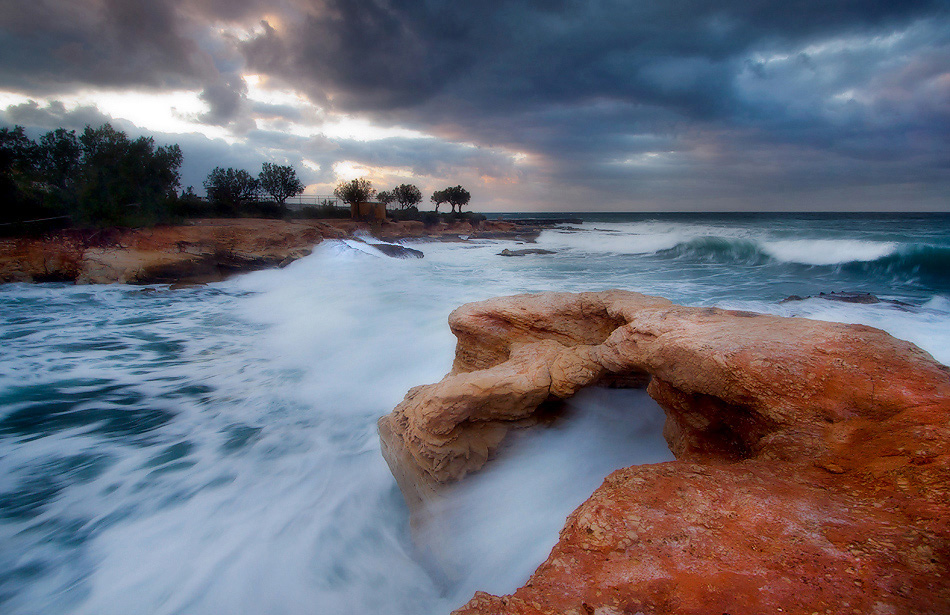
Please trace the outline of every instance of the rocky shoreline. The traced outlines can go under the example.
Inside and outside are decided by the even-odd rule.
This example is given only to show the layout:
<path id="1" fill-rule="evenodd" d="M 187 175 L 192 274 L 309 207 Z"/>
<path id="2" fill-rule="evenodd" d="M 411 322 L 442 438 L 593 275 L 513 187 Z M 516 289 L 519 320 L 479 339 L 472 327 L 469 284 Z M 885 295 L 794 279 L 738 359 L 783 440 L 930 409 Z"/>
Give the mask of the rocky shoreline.
<path id="1" fill-rule="evenodd" d="M 382 450 L 409 504 L 415 528 L 439 522 L 426 513 L 445 487 L 487 464 L 511 430 L 529 427 L 548 419 L 551 405 L 587 386 L 646 387 L 667 415 L 664 433 L 676 461 L 617 470 L 569 517 L 550 556 L 521 589 L 506 597 L 479 593 L 455 615 L 792 613 L 947 613 L 950 604 L 950 371 L 916 346 L 869 327 L 706 308 L 682 307 L 661 298 L 623 291 L 595 293 L 547 293 L 500 298 L 461 306 L 448 320 L 458 342 L 453 370 L 440 382 L 411 389 L 403 402 L 379 422 Z"/>
<path id="2" fill-rule="evenodd" d="M 169 225 L 138 229 L 62 230 L 37 238 L 0 238 L 0 283 L 19 282 L 73 282 L 79 284 L 98 284 L 113 283 L 150 284 L 201 283 L 219 281 L 235 274 L 285 265 L 310 253 L 311 249 L 325 239 L 353 238 L 357 233 L 368 233 L 383 241 L 410 240 L 461 241 L 465 238 L 505 238 L 532 241 L 539 230 L 500 221 L 442 223 L 432 226 L 413 221 L 372 224 L 339 219 L 286 221 L 263 219 L 205 219 L 181 225 Z"/>

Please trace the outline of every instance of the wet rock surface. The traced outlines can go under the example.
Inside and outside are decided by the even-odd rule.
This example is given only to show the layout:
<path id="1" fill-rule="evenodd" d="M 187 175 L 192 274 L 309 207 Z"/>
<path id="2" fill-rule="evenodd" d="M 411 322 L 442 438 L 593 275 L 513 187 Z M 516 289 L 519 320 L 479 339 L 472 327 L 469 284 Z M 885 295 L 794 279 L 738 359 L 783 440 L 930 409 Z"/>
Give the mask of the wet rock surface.
<path id="1" fill-rule="evenodd" d="M 902 301 L 887 299 L 882 299 L 871 293 L 863 292 L 839 291 L 833 291 L 829 293 L 820 292 L 818 295 L 805 296 L 791 295 L 780 302 L 783 303 L 808 300 L 817 298 L 832 301 L 860 304 L 872 304 L 885 303 L 901 307 L 911 307 L 911 305 Z"/>
<path id="2" fill-rule="evenodd" d="M 514 257 L 530 255 L 548 255 L 555 254 L 556 252 L 544 249 L 520 249 L 516 250 L 504 249 L 497 255 L 509 257 Z"/>
<path id="3" fill-rule="evenodd" d="M 462 306 L 449 317 L 458 342 L 453 370 L 439 383 L 412 389 L 395 411 L 379 420 L 383 451 L 418 523 L 442 488 L 486 464 L 511 430 L 537 424 L 540 406 L 594 384 L 649 381 L 648 391 L 667 413 L 664 434 L 677 461 L 618 470 L 569 518 L 556 547 L 523 588 L 504 598 L 480 593 L 456 613 L 866 613 L 941 613 L 950 611 L 950 373 L 916 346 L 869 327 L 706 308 L 681 307 L 662 299 L 621 291 L 598 293 L 548 293 L 501 298 Z"/>
<path id="4" fill-rule="evenodd" d="M 422 251 L 396 244 L 382 243 L 371 243 L 372 247 L 386 255 L 393 258 L 423 258 L 424 254 Z"/>

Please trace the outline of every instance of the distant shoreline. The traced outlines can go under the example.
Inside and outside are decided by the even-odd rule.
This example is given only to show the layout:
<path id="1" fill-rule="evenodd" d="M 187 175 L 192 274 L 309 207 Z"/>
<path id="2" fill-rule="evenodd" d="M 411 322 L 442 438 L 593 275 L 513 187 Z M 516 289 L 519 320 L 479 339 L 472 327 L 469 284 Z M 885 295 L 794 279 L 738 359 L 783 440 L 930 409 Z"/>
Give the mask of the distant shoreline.
<path id="1" fill-rule="evenodd" d="M 39 238 L 0 238 L 0 283 L 29 282 L 71 282 L 79 284 L 129 283 L 134 284 L 192 284 L 219 281 L 236 274 L 282 266 L 309 254 L 312 248 L 326 239 L 352 238 L 356 232 L 368 233 L 383 241 L 410 239 L 445 241 L 462 241 L 461 237 L 533 240 L 540 233 L 537 228 L 496 220 L 472 223 L 464 221 L 427 226 L 416 221 L 369 223 L 343 219 L 285 220 L 243 218 L 239 219 L 201 219 L 178 225 L 164 225 L 148 228 L 110 228 L 94 230 L 67 229 L 51 232 Z"/>

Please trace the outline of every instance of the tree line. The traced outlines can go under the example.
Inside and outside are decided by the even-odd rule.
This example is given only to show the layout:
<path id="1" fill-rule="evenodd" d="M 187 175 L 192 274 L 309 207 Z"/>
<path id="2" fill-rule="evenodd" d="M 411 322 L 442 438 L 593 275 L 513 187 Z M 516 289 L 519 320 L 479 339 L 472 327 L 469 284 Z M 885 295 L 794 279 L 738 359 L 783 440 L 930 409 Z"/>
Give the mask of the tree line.
<path id="1" fill-rule="evenodd" d="M 203 183 L 210 201 L 227 204 L 237 208 L 241 203 L 257 199 L 263 195 L 270 195 L 276 203 L 283 206 L 288 198 L 299 195 L 305 188 L 304 184 L 299 180 L 293 167 L 265 162 L 259 175 L 255 177 L 245 170 L 241 169 L 215 167 Z"/>
<path id="2" fill-rule="evenodd" d="M 402 210 L 418 210 L 418 206 L 423 200 L 422 192 L 418 187 L 412 184 L 401 184 L 389 191 L 381 191 L 377 193 L 370 181 L 362 177 L 348 182 L 340 182 L 334 191 L 335 195 L 350 206 L 354 217 L 358 215 L 358 204 L 372 200 L 375 194 L 375 200 L 388 206 L 394 203 L 398 204 Z M 460 185 L 434 191 L 429 200 L 435 205 L 435 212 L 438 213 L 439 206 L 446 203 L 451 205 L 453 213 L 462 213 L 462 207 L 469 203 L 471 196 L 466 189 Z"/>
<path id="3" fill-rule="evenodd" d="M 0 222 L 8 223 L 41 218 L 68 217 L 78 223 L 107 224 L 149 223 L 161 218 L 171 196 L 177 196 L 183 157 L 179 145 L 157 146 L 151 136 L 132 139 L 109 124 L 96 128 L 87 125 L 81 134 L 60 128 L 44 133 L 37 142 L 29 139 L 22 126 L 0 129 Z"/>
<path id="4" fill-rule="evenodd" d="M 61 219 L 77 225 L 110 226 L 143 226 L 189 217 L 248 215 L 274 217 L 287 215 L 286 200 L 302 193 L 305 187 L 293 167 L 265 162 L 256 177 L 244 169 L 215 167 L 203 182 L 208 197 L 202 200 L 190 186 L 180 192 L 182 153 L 178 144 L 157 146 L 152 137 L 132 138 L 109 124 L 94 128 L 87 125 L 81 133 L 60 128 L 47 132 L 35 141 L 26 136 L 24 127 L 0 128 L 0 230 L 26 222 Z M 385 204 L 398 203 L 404 212 L 417 211 L 423 197 L 419 188 L 411 184 L 403 184 L 377 194 L 368 180 L 360 179 L 339 183 L 334 194 L 351 207 L 351 216 L 359 217 L 358 204 L 376 198 Z M 453 213 L 469 203 L 470 195 L 461 185 L 435 191 L 430 198 L 437 214 L 440 205 L 450 203 Z M 311 208 L 313 216 L 337 215 L 328 202 L 322 207 Z"/>

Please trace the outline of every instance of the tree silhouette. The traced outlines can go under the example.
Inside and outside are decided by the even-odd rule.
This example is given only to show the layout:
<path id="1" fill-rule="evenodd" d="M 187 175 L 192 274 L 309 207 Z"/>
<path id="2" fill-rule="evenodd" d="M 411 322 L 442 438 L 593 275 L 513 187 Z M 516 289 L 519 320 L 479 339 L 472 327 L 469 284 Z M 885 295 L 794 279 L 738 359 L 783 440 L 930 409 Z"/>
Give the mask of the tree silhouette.
<path id="1" fill-rule="evenodd" d="M 444 189 L 446 201 L 450 203 L 450 204 L 454 213 L 456 207 L 458 207 L 458 212 L 461 213 L 462 207 L 470 201 L 471 196 L 469 192 L 461 186 L 457 186 Z"/>
<path id="2" fill-rule="evenodd" d="M 283 205 L 287 198 L 295 196 L 304 191 L 305 185 L 299 180 L 293 167 L 273 164 L 264 162 L 258 180 L 261 190 L 273 197 L 279 204 Z"/>
<path id="3" fill-rule="evenodd" d="M 393 189 L 392 193 L 394 198 L 400 205 L 402 209 L 406 209 L 411 206 L 417 206 L 422 200 L 422 194 L 417 186 L 410 184 L 402 184 Z"/>
<path id="4" fill-rule="evenodd" d="M 445 190 L 438 190 L 434 191 L 429 200 L 434 203 L 435 207 L 435 212 L 438 212 L 439 206 L 444 203 L 449 202 Z"/>
<path id="5" fill-rule="evenodd" d="M 259 190 L 259 181 L 245 170 L 241 169 L 215 167 L 203 183 L 209 199 L 218 204 L 227 206 L 233 211 L 237 210 L 241 203 L 255 198 Z"/>
<path id="6" fill-rule="evenodd" d="M 370 181 L 363 178 L 359 178 L 346 182 L 340 182 L 334 190 L 333 194 L 351 206 L 351 216 L 354 220 L 359 218 L 359 204 L 367 201 L 374 196 L 375 192 Z"/>

